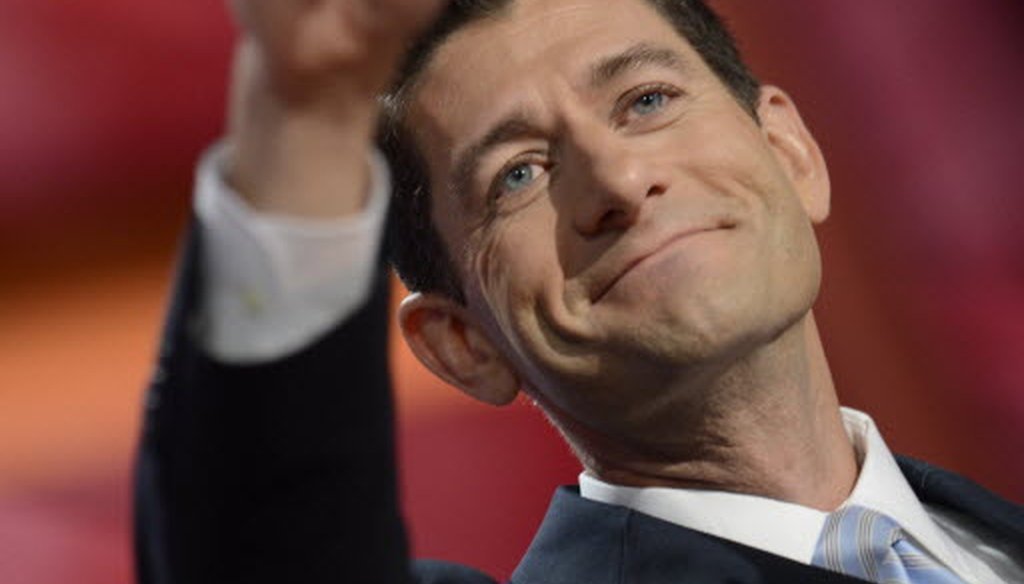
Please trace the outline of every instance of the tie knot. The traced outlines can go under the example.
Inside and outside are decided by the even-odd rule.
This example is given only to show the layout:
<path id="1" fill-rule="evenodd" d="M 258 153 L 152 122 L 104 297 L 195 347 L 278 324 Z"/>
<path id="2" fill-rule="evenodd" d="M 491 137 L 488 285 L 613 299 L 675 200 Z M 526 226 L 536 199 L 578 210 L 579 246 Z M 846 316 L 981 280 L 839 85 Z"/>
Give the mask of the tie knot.
<path id="1" fill-rule="evenodd" d="M 831 514 L 824 530 L 833 529 L 837 530 L 850 529 L 856 529 L 858 536 L 861 540 L 867 538 L 874 542 L 883 542 L 887 547 L 904 538 L 904 532 L 897 522 L 887 515 L 869 508 L 853 505 L 841 508 Z"/>
<path id="2" fill-rule="evenodd" d="M 896 521 L 886 515 L 864 507 L 851 505 L 839 509 L 829 515 L 819 538 L 812 563 L 827 569 L 874 582 L 913 583 L 952 583 L 961 581 L 911 544 L 906 538 L 903 530 Z"/>
<path id="3" fill-rule="evenodd" d="M 814 563 L 828 569 L 852 575 L 859 574 L 873 581 L 876 581 L 874 567 L 883 561 L 894 543 L 902 538 L 902 531 L 897 523 L 887 516 L 867 508 L 853 505 L 840 508 L 828 516 L 818 542 L 814 559 Z"/>

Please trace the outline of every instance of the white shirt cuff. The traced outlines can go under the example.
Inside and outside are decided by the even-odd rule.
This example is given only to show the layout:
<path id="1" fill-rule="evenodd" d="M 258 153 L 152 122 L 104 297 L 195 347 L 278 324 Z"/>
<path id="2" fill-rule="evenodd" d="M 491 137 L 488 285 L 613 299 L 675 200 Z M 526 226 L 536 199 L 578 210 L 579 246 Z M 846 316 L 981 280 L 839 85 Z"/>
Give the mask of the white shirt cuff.
<path id="1" fill-rule="evenodd" d="M 225 151 L 223 143 L 211 147 L 201 160 L 197 170 L 194 205 L 202 231 L 203 316 L 206 324 L 201 341 L 206 351 L 221 362 L 250 363 L 271 361 L 302 349 L 349 316 L 366 301 L 372 286 L 390 189 L 390 175 L 380 153 L 372 155 L 371 193 L 364 209 L 358 215 L 333 219 L 309 219 L 257 212 L 226 184 L 222 167 Z"/>

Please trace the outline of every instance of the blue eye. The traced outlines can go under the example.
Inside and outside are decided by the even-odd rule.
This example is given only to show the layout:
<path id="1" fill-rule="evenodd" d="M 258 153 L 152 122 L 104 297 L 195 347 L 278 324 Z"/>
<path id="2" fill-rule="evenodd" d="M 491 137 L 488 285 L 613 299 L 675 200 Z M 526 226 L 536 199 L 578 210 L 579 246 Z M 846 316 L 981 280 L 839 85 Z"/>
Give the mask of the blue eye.
<path id="1" fill-rule="evenodd" d="M 502 179 L 502 186 L 504 190 L 511 192 L 521 189 L 529 185 L 535 179 L 534 164 L 523 163 L 514 167 L 507 172 Z"/>
<path id="2" fill-rule="evenodd" d="M 630 106 L 632 112 L 639 115 L 647 115 L 660 109 L 664 106 L 668 97 L 663 91 L 652 91 L 639 96 Z"/>

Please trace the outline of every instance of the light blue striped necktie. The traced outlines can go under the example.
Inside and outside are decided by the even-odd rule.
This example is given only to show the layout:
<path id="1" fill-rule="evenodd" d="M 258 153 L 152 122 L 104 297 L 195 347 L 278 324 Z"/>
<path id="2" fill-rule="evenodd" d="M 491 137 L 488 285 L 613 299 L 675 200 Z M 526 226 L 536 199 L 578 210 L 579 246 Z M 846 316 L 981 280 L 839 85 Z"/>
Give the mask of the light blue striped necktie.
<path id="1" fill-rule="evenodd" d="M 840 509 L 829 515 L 818 541 L 812 563 L 820 567 L 880 584 L 964 584 L 963 580 L 911 544 L 898 524 L 889 517 L 875 511 L 860 506 L 848 506 Z"/>

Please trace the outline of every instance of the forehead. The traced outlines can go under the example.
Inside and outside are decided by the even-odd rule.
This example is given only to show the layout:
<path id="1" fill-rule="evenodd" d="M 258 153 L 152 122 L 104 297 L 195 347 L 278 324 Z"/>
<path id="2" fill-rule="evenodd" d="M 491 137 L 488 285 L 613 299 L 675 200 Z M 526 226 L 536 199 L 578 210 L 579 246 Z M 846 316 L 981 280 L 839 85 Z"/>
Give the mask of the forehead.
<path id="1" fill-rule="evenodd" d="M 646 0 L 518 0 L 496 16 L 471 23 L 451 35 L 437 50 L 420 78 L 411 104 L 409 124 L 431 153 L 450 152 L 481 129 L 512 110 L 528 108 L 533 101 L 545 98 L 547 92 L 582 87 L 588 79 L 591 65 L 601 58 L 641 42 L 674 48 L 694 63 L 703 63 L 688 44 Z"/>

